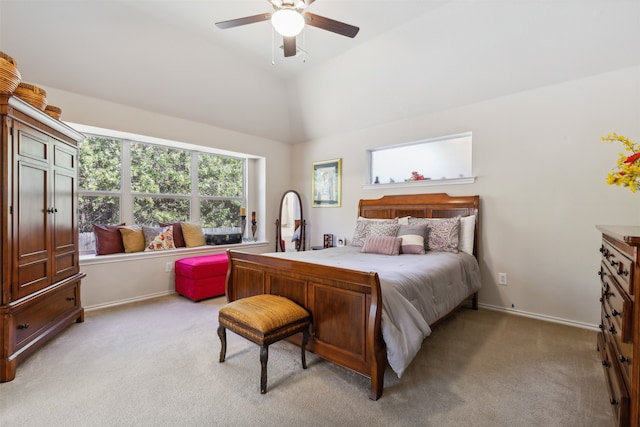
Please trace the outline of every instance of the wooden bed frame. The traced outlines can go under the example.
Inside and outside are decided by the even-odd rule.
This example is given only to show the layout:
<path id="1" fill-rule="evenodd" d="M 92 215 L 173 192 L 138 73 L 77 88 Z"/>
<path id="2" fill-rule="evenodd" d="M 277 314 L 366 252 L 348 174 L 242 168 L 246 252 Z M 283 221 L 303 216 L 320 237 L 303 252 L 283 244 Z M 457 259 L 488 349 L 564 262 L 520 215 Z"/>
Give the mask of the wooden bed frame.
<path id="1" fill-rule="evenodd" d="M 374 272 L 363 272 L 228 250 L 229 266 L 226 288 L 227 301 L 231 301 L 258 294 L 270 293 L 287 297 L 304 307 L 312 314 L 313 324 L 308 349 L 323 358 L 361 374 L 371 379 L 370 399 L 376 400 L 382 395 L 384 373 L 387 363 L 386 348 L 381 331 L 381 314 L 382 306 L 379 276 Z M 362 199 L 359 203 L 358 215 L 367 218 L 392 218 L 408 216 L 434 218 L 476 215 L 474 254 L 477 259 L 479 196 L 449 196 L 443 193 L 435 194 L 401 195 L 387 196 L 373 200 Z M 473 308 L 477 310 L 477 293 L 470 296 Z M 464 305 L 468 299 L 459 304 Z"/>

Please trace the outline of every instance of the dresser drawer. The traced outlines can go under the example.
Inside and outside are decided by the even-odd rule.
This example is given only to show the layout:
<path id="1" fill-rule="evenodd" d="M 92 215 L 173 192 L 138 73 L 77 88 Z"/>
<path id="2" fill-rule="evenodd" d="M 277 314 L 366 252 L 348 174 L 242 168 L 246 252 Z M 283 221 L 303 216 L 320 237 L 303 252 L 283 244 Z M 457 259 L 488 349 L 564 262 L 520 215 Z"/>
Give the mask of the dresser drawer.
<path id="1" fill-rule="evenodd" d="M 604 344 L 604 351 L 600 351 L 600 355 L 602 359 L 602 365 L 605 373 L 605 377 L 613 412 L 617 421 L 617 426 L 628 426 L 630 418 L 630 403 L 629 394 L 623 378 L 613 355 L 615 351 L 610 344 Z"/>
<path id="2" fill-rule="evenodd" d="M 79 291 L 79 281 L 55 290 L 48 294 L 43 295 L 18 307 L 12 314 L 12 318 L 13 322 L 9 322 L 15 330 L 15 350 L 18 350 L 28 343 L 32 338 L 41 335 L 44 329 L 53 325 L 59 320 L 78 309 L 80 300 Z"/>
<path id="3" fill-rule="evenodd" d="M 616 241 L 608 241 L 606 235 L 599 252 L 602 252 L 603 262 L 609 272 L 617 281 L 625 292 L 631 295 L 635 294 L 634 284 L 632 278 L 634 274 L 634 264 L 630 254 L 627 254 L 616 247 Z"/>
<path id="4" fill-rule="evenodd" d="M 602 292 L 601 301 L 603 306 L 612 325 L 615 330 L 610 332 L 619 335 L 620 340 L 624 342 L 632 342 L 633 336 L 633 302 L 627 294 L 623 291 L 615 278 L 611 276 L 606 267 L 601 267 L 601 274 Z"/>

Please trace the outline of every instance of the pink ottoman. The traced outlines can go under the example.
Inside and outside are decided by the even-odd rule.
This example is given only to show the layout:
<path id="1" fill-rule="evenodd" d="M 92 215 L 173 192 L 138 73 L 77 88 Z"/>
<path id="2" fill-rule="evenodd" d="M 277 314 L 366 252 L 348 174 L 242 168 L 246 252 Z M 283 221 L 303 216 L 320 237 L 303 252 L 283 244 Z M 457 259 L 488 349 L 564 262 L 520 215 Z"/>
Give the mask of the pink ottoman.
<path id="1" fill-rule="evenodd" d="M 199 301 L 203 299 L 225 294 L 225 287 L 228 264 L 228 258 L 226 253 L 222 254 L 218 254 L 180 259 L 175 262 L 175 288 L 176 292 L 194 301 Z"/>

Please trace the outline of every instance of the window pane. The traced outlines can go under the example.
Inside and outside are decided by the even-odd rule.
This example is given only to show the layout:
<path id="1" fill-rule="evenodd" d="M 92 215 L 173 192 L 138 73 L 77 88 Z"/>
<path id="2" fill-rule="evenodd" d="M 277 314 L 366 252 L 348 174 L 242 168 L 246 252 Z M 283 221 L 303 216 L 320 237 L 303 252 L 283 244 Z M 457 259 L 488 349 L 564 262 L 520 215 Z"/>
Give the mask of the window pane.
<path id="1" fill-rule="evenodd" d="M 241 201 L 221 200 L 209 200 L 201 199 L 200 204 L 201 207 L 200 214 L 201 223 L 204 228 L 221 228 L 238 227 L 240 220 L 239 216 Z"/>
<path id="2" fill-rule="evenodd" d="M 141 193 L 162 194 L 176 194 L 189 195 L 191 185 L 191 152 L 184 150 L 140 143 L 131 143 L 131 150 L 132 191 Z"/>
<path id="3" fill-rule="evenodd" d="M 120 198 L 116 196 L 80 196 L 78 201 L 79 207 L 78 223 L 80 232 L 93 232 L 93 224 L 101 224 L 114 225 L 120 223 Z"/>
<path id="4" fill-rule="evenodd" d="M 472 176 L 472 137 L 471 133 L 450 136 L 426 140 L 415 143 L 378 149 L 370 150 L 371 174 L 371 183 L 389 183 L 429 179 L 439 180 L 460 178 Z"/>
<path id="5" fill-rule="evenodd" d="M 232 197 L 243 197 L 244 178 L 243 167 L 244 161 L 240 159 L 228 157 L 223 157 L 204 153 L 200 153 L 198 164 L 199 181 L 198 188 L 199 194 L 203 196 Z"/>
<path id="6" fill-rule="evenodd" d="M 111 225 L 120 224 L 120 198 L 117 196 L 79 196 L 78 205 L 79 247 L 80 253 L 93 253 L 95 250 L 95 237 L 93 231 L 93 224 L 104 224 Z"/>
<path id="7" fill-rule="evenodd" d="M 120 141 L 103 137 L 95 136 L 89 136 L 79 144 L 79 160 L 78 164 L 79 174 L 79 188 L 83 190 L 98 191 L 118 191 L 121 187 L 121 155 L 122 147 Z"/>
<path id="8" fill-rule="evenodd" d="M 160 222 L 185 221 L 189 220 L 190 216 L 190 204 L 188 199 L 155 198 L 153 197 L 134 197 L 134 220 L 136 224 L 157 226 Z"/>

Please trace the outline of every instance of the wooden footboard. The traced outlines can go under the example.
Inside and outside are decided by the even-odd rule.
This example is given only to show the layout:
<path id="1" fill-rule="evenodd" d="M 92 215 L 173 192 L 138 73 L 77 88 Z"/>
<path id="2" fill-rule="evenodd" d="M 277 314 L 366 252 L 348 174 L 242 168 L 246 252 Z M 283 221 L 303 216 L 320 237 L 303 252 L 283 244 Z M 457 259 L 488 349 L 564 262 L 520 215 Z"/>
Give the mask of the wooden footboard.
<path id="1" fill-rule="evenodd" d="M 319 265 L 229 250 L 229 267 L 226 293 L 228 302 L 253 295 L 269 293 L 284 296 L 306 308 L 312 314 L 312 332 L 308 348 L 320 357 L 361 374 L 371 379 L 370 399 L 376 400 L 382 395 L 384 372 L 386 365 L 386 350 L 381 331 L 381 295 L 379 278 L 376 274 Z"/>

